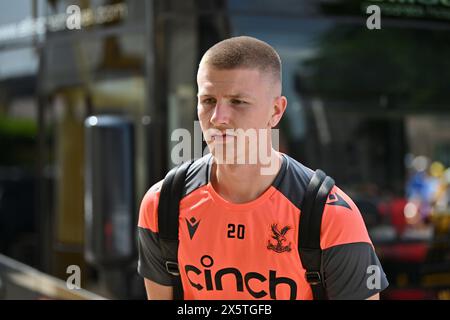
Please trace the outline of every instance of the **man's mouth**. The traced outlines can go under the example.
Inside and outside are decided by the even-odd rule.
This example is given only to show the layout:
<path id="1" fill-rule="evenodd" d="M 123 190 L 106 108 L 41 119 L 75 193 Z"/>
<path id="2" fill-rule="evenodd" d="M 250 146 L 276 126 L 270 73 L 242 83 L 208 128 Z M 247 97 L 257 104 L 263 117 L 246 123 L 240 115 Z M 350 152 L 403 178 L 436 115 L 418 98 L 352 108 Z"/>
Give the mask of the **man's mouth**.
<path id="1" fill-rule="evenodd" d="M 227 130 L 224 132 L 217 130 L 218 131 L 214 132 L 210 135 L 210 141 L 213 142 L 220 143 L 224 143 L 232 140 L 235 136 L 232 132 L 232 130 Z"/>
<path id="2" fill-rule="evenodd" d="M 234 138 L 234 135 L 229 134 L 225 133 L 221 133 L 223 134 L 218 134 L 212 135 L 212 139 L 214 142 L 223 143 L 230 141 Z"/>

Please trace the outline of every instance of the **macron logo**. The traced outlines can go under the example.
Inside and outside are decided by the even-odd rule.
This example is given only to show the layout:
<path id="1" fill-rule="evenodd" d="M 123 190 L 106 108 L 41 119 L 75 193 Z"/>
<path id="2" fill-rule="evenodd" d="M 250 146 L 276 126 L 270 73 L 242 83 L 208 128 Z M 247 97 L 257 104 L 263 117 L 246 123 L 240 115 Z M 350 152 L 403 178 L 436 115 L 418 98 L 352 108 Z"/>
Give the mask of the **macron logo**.
<path id="1" fill-rule="evenodd" d="M 190 220 L 186 219 L 186 221 L 190 237 L 191 241 L 196 232 L 199 225 L 200 221 L 197 221 L 193 216 Z"/>
<path id="2" fill-rule="evenodd" d="M 350 205 L 337 193 L 333 193 L 335 194 L 330 194 L 328 200 L 331 200 L 325 204 L 330 205 L 341 206 L 347 208 L 351 210 L 351 209 Z"/>

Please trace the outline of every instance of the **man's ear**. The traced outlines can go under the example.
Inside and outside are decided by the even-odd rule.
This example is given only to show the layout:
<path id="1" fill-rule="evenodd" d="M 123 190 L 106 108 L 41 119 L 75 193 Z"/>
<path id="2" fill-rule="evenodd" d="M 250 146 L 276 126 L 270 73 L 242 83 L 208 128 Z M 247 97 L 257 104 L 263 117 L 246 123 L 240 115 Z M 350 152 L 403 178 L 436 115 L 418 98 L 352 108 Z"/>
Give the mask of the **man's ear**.
<path id="1" fill-rule="evenodd" d="M 287 98 L 284 96 L 280 96 L 276 98 L 275 97 L 274 105 L 272 108 L 272 113 L 271 117 L 269 121 L 269 124 L 271 128 L 275 127 L 278 124 L 282 117 L 286 109 L 287 105 Z"/>

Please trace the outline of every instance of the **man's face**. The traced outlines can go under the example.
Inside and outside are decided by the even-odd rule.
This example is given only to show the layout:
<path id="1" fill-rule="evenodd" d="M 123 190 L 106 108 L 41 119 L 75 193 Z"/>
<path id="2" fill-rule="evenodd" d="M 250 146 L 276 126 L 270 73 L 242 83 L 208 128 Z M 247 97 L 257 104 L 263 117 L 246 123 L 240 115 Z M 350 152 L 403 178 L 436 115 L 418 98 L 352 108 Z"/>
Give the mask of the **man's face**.
<path id="1" fill-rule="evenodd" d="M 255 69 L 241 69 L 220 70 L 205 64 L 201 64 L 197 75 L 198 91 L 198 103 L 197 110 L 200 123 L 205 139 L 212 154 L 215 155 L 218 146 L 227 148 L 230 143 L 234 142 L 233 146 L 237 147 L 236 136 L 233 132 L 251 129 L 264 129 L 270 133 L 270 129 L 277 124 L 282 115 L 277 115 L 275 106 L 281 98 L 276 85 L 270 76 Z M 248 152 L 248 142 L 245 147 Z"/>

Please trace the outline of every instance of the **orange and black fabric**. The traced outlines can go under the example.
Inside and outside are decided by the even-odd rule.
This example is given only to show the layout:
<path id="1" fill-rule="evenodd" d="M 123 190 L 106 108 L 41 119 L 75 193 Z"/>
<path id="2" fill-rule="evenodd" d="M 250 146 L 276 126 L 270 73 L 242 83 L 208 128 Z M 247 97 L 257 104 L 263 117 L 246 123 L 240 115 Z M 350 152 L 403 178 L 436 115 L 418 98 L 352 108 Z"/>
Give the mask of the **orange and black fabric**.
<path id="1" fill-rule="evenodd" d="M 311 288 L 305 278 L 305 270 L 302 265 L 298 250 L 298 226 L 302 217 L 301 204 L 313 171 L 284 154 L 281 169 L 271 186 L 259 198 L 244 204 L 235 204 L 227 201 L 216 193 L 210 182 L 212 158 L 210 154 L 192 163 L 187 173 L 182 197 L 180 201 L 178 263 L 185 299 L 233 299 L 237 300 L 254 299 L 296 299 L 309 300 L 313 298 Z M 329 195 L 323 213 L 320 236 L 322 252 L 321 274 L 329 299 L 365 299 L 383 290 L 389 285 L 376 254 L 360 213 L 353 201 L 339 187 L 334 186 Z M 158 208 L 162 180 L 153 186 L 144 196 L 140 208 L 138 227 L 138 241 L 139 253 L 138 272 L 142 276 L 163 285 L 173 285 L 176 278 L 167 272 L 164 259 L 161 252 L 158 230 Z M 373 281 L 374 274 L 379 276 L 379 280 Z"/>

